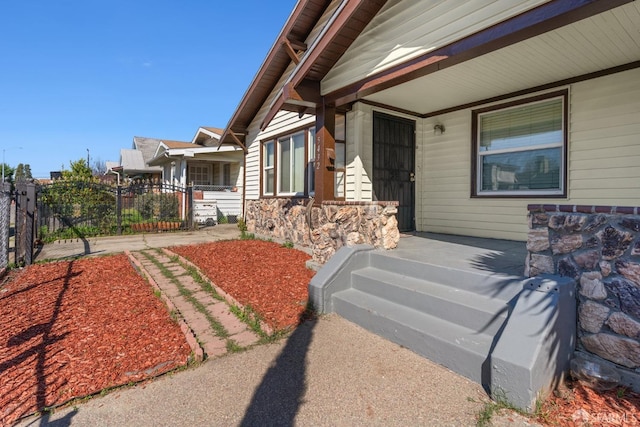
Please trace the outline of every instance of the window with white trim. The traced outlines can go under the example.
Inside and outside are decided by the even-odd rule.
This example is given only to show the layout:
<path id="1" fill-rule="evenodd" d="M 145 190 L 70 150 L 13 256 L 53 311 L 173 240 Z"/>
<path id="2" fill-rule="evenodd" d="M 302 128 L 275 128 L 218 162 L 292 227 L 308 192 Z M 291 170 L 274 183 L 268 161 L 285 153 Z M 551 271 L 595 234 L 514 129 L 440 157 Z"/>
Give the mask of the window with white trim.
<path id="1" fill-rule="evenodd" d="M 211 172 L 210 165 L 206 164 L 190 164 L 188 168 L 188 176 L 189 182 L 195 185 L 211 185 Z"/>
<path id="2" fill-rule="evenodd" d="M 269 141 L 263 144 L 263 195 L 274 195 L 275 161 L 275 141 Z"/>
<path id="3" fill-rule="evenodd" d="M 538 98 L 520 101 L 507 105 L 497 106 L 473 112 L 474 148 L 476 158 L 473 190 L 474 196 L 524 196 L 528 197 L 547 196 L 561 196 L 565 193 L 566 153 L 566 91 Z"/>

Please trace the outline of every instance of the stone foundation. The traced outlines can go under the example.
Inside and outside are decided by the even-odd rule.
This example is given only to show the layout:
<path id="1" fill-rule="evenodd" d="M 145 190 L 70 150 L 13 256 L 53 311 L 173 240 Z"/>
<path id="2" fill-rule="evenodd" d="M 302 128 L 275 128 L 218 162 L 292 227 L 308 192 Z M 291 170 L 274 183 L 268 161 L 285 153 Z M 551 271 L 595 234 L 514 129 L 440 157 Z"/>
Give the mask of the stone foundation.
<path id="1" fill-rule="evenodd" d="M 321 206 L 313 206 L 313 199 L 301 199 L 272 198 L 246 201 L 245 220 L 248 232 L 266 236 L 311 248 L 314 261 L 323 264 L 340 248 L 345 245 L 369 244 L 377 248 L 392 249 L 398 245 L 399 235 L 396 216 L 397 210 L 397 202 L 343 202 L 337 201 L 323 202 Z"/>
<path id="2" fill-rule="evenodd" d="M 623 378 L 640 378 L 640 207 L 575 206 L 571 205 L 529 205 L 529 232 L 527 244 L 528 254 L 526 271 L 530 277 L 545 273 L 549 273 L 572 277 L 579 283 L 578 294 L 578 350 L 586 352 L 616 364 Z"/>

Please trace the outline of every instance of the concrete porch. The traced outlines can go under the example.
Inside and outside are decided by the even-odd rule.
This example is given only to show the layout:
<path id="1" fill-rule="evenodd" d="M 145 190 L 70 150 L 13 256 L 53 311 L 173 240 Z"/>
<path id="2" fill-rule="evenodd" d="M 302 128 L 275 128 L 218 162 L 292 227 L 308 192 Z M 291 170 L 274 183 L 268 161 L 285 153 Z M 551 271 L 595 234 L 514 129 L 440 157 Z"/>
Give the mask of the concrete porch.
<path id="1" fill-rule="evenodd" d="M 532 409 L 538 396 L 551 390 L 568 366 L 575 341 L 575 282 L 565 278 L 549 276 L 528 279 L 523 276 L 526 256 L 525 242 L 519 242 L 427 233 L 402 236 L 395 250 L 376 250 L 366 245 L 342 248 L 316 275 L 309 286 L 310 299 L 319 312 L 333 312 L 387 339 L 405 347 L 482 385 L 494 399 L 504 399 L 522 409 Z"/>
<path id="2" fill-rule="evenodd" d="M 415 232 L 410 234 L 402 234 L 397 249 L 387 252 L 387 256 L 414 260 L 463 270 L 482 272 L 498 275 L 523 277 L 527 252 L 525 242 L 452 235 L 423 232 Z"/>

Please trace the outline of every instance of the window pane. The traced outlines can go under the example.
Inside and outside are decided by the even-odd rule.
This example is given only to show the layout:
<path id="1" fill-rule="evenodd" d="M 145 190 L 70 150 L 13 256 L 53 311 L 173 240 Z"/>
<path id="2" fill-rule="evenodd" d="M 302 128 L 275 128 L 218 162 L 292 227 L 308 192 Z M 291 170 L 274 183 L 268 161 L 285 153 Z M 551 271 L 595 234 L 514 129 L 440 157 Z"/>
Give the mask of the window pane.
<path id="1" fill-rule="evenodd" d="M 335 163 L 335 168 L 338 169 L 344 169 L 345 167 L 345 158 L 346 144 L 343 142 L 336 141 L 335 146 L 335 152 L 336 156 Z"/>
<path id="2" fill-rule="evenodd" d="M 561 148 L 552 148 L 548 149 L 523 151 L 482 156 L 481 191 L 513 190 L 538 190 L 542 189 L 551 190 L 556 190 L 560 189 Z"/>
<path id="3" fill-rule="evenodd" d="M 311 128 L 309 131 L 309 159 L 315 159 L 315 128 Z"/>
<path id="4" fill-rule="evenodd" d="M 272 194 L 273 194 L 274 190 L 274 170 L 272 169 L 267 169 L 269 170 L 265 170 L 265 193 Z"/>
<path id="5" fill-rule="evenodd" d="M 561 144 L 563 139 L 562 126 L 563 116 L 562 99 L 553 99 L 548 101 L 525 105 L 501 111 L 484 114 L 480 116 L 480 152 L 527 147 L 549 144 Z"/>
<path id="6" fill-rule="evenodd" d="M 264 156 L 265 162 L 265 166 L 273 166 L 274 164 L 274 142 L 272 141 L 265 144 L 265 151 Z"/>
<path id="7" fill-rule="evenodd" d="M 291 163 L 291 145 L 290 138 L 287 137 L 279 140 L 279 192 L 291 192 L 291 177 L 290 173 Z"/>
<path id="8" fill-rule="evenodd" d="M 293 136 L 294 151 L 294 155 L 292 171 L 293 177 L 293 187 L 292 191 L 299 193 L 304 193 L 304 175 L 306 162 L 305 159 L 305 133 L 300 133 Z"/>

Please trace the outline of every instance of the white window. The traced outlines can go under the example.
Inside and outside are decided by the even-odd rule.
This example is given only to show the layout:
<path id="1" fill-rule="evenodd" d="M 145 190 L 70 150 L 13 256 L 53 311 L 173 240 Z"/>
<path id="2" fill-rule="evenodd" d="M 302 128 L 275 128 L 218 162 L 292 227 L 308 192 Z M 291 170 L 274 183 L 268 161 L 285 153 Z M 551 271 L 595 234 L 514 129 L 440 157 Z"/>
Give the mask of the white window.
<path id="1" fill-rule="evenodd" d="M 274 141 L 267 141 L 263 146 L 263 194 L 268 195 L 274 195 L 274 184 L 275 170 Z"/>
<path id="2" fill-rule="evenodd" d="M 188 175 L 189 182 L 195 185 L 211 185 L 211 170 L 210 165 L 206 164 L 190 164 L 188 170 L 189 170 Z"/>
<path id="3" fill-rule="evenodd" d="M 313 128 L 308 128 L 298 132 L 269 141 L 263 143 L 262 166 L 263 173 L 262 180 L 262 194 L 266 196 L 276 195 L 281 196 L 306 196 L 314 193 L 315 155 L 315 133 Z"/>
<path id="4" fill-rule="evenodd" d="M 565 194 L 566 111 L 566 92 L 549 95 L 542 99 L 530 99 L 511 104 L 475 111 L 473 115 L 473 126 L 477 131 L 473 138 L 476 155 L 475 171 L 474 196 L 561 196 Z"/>

